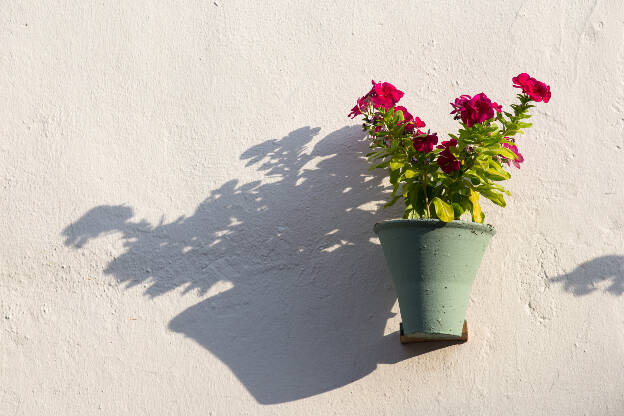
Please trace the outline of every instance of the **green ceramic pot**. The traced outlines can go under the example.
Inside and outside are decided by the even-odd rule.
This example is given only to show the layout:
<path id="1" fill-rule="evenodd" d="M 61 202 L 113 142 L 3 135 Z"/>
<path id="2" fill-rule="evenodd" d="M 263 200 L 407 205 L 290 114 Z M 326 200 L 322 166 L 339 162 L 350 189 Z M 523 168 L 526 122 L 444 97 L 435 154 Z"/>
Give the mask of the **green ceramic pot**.
<path id="1" fill-rule="evenodd" d="M 491 226 L 471 222 L 459 221 L 445 222 L 429 219 L 417 220 L 393 220 L 375 224 L 374 229 L 378 235 L 396 288 L 405 336 L 447 337 L 452 336 L 461 336 L 467 303 L 473 282 L 485 251 L 495 231 Z"/>

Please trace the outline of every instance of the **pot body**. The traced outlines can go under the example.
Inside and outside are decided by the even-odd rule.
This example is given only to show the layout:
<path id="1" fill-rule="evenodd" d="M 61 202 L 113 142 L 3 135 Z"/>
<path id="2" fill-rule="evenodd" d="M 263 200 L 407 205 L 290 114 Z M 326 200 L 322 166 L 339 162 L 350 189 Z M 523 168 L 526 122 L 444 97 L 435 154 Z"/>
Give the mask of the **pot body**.
<path id="1" fill-rule="evenodd" d="M 444 222 L 430 219 L 393 220 L 375 224 L 374 230 L 378 235 L 396 288 L 405 336 L 461 336 L 467 303 L 473 283 L 484 253 L 495 231 L 491 226 L 476 223 L 461 221 Z"/>

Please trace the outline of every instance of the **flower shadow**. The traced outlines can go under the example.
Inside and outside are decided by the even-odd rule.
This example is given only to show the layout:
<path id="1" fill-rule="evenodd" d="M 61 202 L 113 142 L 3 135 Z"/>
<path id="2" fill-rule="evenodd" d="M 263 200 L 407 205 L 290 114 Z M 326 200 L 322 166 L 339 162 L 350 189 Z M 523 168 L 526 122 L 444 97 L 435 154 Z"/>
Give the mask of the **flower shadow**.
<path id="1" fill-rule="evenodd" d="M 400 216 L 400 208 L 382 213 L 371 201 L 385 201 L 387 189 L 380 174 L 366 172 L 363 156 L 367 149 L 361 127 L 344 127 L 317 141 L 318 128 L 303 127 L 278 140 L 268 140 L 245 151 L 241 156 L 248 169 L 256 169 L 265 180 L 242 184 L 232 179 L 210 193 L 191 216 L 153 225 L 144 220 L 133 221 L 133 209 L 127 206 L 97 206 L 63 231 L 68 246 L 80 248 L 93 239 L 108 233 L 121 233 L 126 251 L 107 265 L 105 272 L 129 287 L 144 283 L 147 296 L 155 297 L 179 287 L 209 296 L 174 317 L 168 324 L 169 329 L 196 341 L 228 366 L 258 402 L 266 404 L 286 402 L 322 393 L 348 384 L 369 374 L 381 363 L 395 363 L 451 344 L 444 343 L 400 345 L 397 332 L 384 336 L 385 327 L 396 299 L 381 250 L 374 240 L 373 223 L 389 216 Z"/>
<path id="2" fill-rule="evenodd" d="M 606 284 L 605 292 L 618 296 L 624 294 L 624 256 L 612 255 L 608 255 L 599 257 L 581 264 L 575 268 L 572 272 L 552 278 L 551 281 L 563 284 L 565 290 L 577 296 L 587 295 L 598 290 L 600 285 Z"/>

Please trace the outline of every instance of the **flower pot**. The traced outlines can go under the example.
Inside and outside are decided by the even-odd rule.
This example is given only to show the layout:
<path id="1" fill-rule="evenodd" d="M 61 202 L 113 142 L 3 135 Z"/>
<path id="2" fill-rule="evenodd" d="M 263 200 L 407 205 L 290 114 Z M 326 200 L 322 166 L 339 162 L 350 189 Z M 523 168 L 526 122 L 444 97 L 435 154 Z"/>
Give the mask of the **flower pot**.
<path id="1" fill-rule="evenodd" d="M 417 220 L 393 220 L 375 224 L 374 228 L 381 242 L 386 260 L 391 272 L 396 290 L 402 319 L 403 330 L 406 336 L 447 339 L 451 337 L 461 337 L 467 303 L 473 282 L 485 251 L 495 231 L 492 226 L 462 221 L 442 222 L 438 220 L 421 219 Z"/>

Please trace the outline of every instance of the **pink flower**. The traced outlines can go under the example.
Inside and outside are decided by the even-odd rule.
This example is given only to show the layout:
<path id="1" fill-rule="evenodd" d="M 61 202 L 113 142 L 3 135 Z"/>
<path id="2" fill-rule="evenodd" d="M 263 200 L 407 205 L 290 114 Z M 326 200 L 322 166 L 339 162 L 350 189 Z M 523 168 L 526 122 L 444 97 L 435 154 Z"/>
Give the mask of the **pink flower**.
<path id="1" fill-rule="evenodd" d="M 527 94 L 531 99 L 537 102 L 541 102 L 548 103 L 551 96 L 550 87 L 544 83 L 535 79 L 536 78 L 531 77 L 526 73 L 522 73 L 517 76 L 512 78 L 513 83 L 515 88 L 521 88 L 523 92 Z"/>
<path id="2" fill-rule="evenodd" d="M 453 139 L 447 141 L 443 141 L 442 144 L 436 147 L 440 149 L 445 149 L 439 153 L 437 160 L 438 164 L 445 173 L 449 174 L 460 169 L 461 165 L 460 161 L 451 153 L 449 148 L 457 146 L 457 140 Z"/>
<path id="3" fill-rule="evenodd" d="M 477 123 L 481 123 L 494 117 L 494 108 L 491 101 L 483 92 L 473 97 L 465 108 L 465 112 L 462 112 L 462 121 L 470 127 Z"/>
<path id="4" fill-rule="evenodd" d="M 524 161 L 522 154 L 520 154 L 516 145 L 511 145 L 503 142 L 502 146 L 509 149 L 510 150 L 516 155 L 516 159 L 512 161 L 515 167 L 519 169 L 520 168 L 520 164 Z M 505 158 L 503 157 L 503 159 L 509 166 L 510 160 L 511 159 Z"/>
<path id="5" fill-rule="evenodd" d="M 456 99 L 454 103 L 450 103 L 454 109 L 450 114 L 456 114 L 455 119 L 461 118 L 463 123 L 470 127 L 477 123 L 481 123 L 494 117 L 494 109 L 499 110 L 500 106 L 497 104 L 492 102 L 483 92 L 472 97 L 468 95 L 463 95 Z"/>
<path id="6" fill-rule="evenodd" d="M 467 95 L 461 95 L 460 97 L 456 98 L 454 103 L 450 103 L 453 108 L 453 111 L 449 114 L 456 114 L 454 118 L 456 120 L 460 118 L 461 116 L 461 111 L 465 106 L 471 99 L 471 96 Z"/>
<path id="7" fill-rule="evenodd" d="M 420 152 L 430 152 L 433 150 L 434 146 L 438 141 L 437 133 L 430 134 L 417 130 L 416 135 L 412 138 L 414 148 Z"/>
<path id="8" fill-rule="evenodd" d="M 401 123 L 405 125 L 405 132 L 410 134 L 417 128 L 421 128 L 425 127 L 425 123 L 418 117 L 414 117 L 409 113 L 405 107 L 401 106 L 396 106 L 394 111 L 399 110 L 403 113 L 404 119 L 404 123 Z"/>
<path id="9" fill-rule="evenodd" d="M 361 114 L 366 111 L 371 103 L 377 108 L 383 107 L 384 108 L 390 108 L 396 104 L 403 97 L 404 93 L 389 83 L 384 82 L 377 83 L 372 79 L 372 88 L 366 95 L 358 99 L 356 105 L 351 110 L 348 117 L 353 118 Z"/>
<path id="10" fill-rule="evenodd" d="M 374 80 L 372 81 L 373 87 L 369 94 L 372 93 L 371 98 L 373 105 L 378 108 L 382 107 L 387 109 L 393 106 L 403 97 L 404 93 L 391 84 L 386 82 L 380 82 L 376 84 Z"/>
<path id="11" fill-rule="evenodd" d="M 350 113 L 349 113 L 348 117 L 353 118 L 361 114 L 367 110 L 369 105 L 370 105 L 370 91 L 368 94 L 363 97 L 362 97 L 357 100 L 357 104 L 352 108 Z"/>
<path id="12" fill-rule="evenodd" d="M 415 118 L 408 123 L 407 123 L 405 127 L 405 131 L 408 133 L 412 133 L 415 129 L 419 128 L 423 128 L 427 125 L 418 117 L 415 117 Z"/>
<path id="13" fill-rule="evenodd" d="M 495 109 L 497 113 L 501 113 L 502 111 L 502 106 L 495 102 L 493 102 L 492 105 L 494 109 Z"/>
<path id="14" fill-rule="evenodd" d="M 435 146 L 439 149 L 448 149 L 449 147 L 453 147 L 457 146 L 457 142 L 458 143 L 456 139 L 449 139 L 451 140 L 444 141 L 440 144 L 442 145 Z"/>

